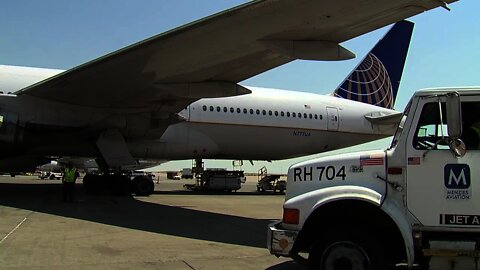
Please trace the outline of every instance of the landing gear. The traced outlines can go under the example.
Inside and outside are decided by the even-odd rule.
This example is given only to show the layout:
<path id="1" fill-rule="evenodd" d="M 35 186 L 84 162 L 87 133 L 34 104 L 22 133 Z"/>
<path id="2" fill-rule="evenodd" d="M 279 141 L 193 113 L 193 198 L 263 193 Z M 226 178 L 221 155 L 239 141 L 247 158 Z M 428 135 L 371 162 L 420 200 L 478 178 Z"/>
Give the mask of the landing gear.
<path id="1" fill-rule="evenodd" d="M 140 196 L 147 196 L 153 193 L 154 189 L 154 184 L 151 178 L 146 176 L 137 176 L 133 179 L 132 183 L 133 193 Z"/>
<path id="2" fill-rule="evenodd" d="M 126 195 L 134 193 L 134 194 L 143 196 L 147 196 L 153 193 L 154 187 L 153 181 L 150 177 L 144 176 L 137 176 L 132 180 L 127 176 L 123 174 L 108 174 L 102 175 L 90 174 L 86 174 L 83 179 L 83 185 L 87 194 L 103 194 Z"/>

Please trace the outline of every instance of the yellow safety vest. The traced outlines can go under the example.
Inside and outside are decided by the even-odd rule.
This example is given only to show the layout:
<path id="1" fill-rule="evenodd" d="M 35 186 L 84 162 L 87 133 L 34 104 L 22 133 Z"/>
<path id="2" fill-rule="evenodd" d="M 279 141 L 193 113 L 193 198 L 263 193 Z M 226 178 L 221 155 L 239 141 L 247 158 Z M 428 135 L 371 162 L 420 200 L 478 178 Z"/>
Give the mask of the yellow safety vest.
<path id="1" fill-rule="evenodd" d="M 76 178 L 76 169 L 73 168 L 71 169 L 66 168 L 64 174 L 64 182 L 68 182 L 72 183 L 75 182 Z"/>

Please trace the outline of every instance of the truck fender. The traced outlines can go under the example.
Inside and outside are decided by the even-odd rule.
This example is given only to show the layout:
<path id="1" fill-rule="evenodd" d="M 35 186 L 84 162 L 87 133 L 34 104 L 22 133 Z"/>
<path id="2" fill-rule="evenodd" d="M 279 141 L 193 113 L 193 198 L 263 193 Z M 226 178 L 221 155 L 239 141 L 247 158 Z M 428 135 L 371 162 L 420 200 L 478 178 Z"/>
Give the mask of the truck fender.
<path id="1" fill-rule="evenodd" d="M 363 187 L 357 186 L 339 186 L 335 187 L 321 189 L 325 193 L 320 195 L 322 199 L 317 202 L 312 209 L 312 212 L 321 206 L 333 201 L 349 199 L 354 199 L 369 202 L 377 206 L 380 206 L 382 198 L 381 194 L 371 189 Z"/>
<path id="2" fill-rule="evenodd" d="M 310 215 L 313 212 L 318 208 L 328 203 L 340 200 L 352 199 L 370 202 L 377 206 L 381 206 L 382 195 L 379 193 L 371 189 L 358 186 L 346 185 L 344 186 L 340 186 L 328 187 L 308 192 L 287 200 L 284 205 L 284 208 L 290 208 L 303 209 L 300 219 L 299 225 L 302 226 Z"/>
<path id="3" fill-rule="evenodd" d="M 405 210 L 402 210 L 402 207 L 398 206 L 395 201 L 386 199 L 382 204 L 381 209 L 393 220 L 396 225 L 402 236 L 406 250 L 407 260 L 409 267 L 413 267 L 413 263 L 415 258 L 414 251 L 414 242 L 412 232 L 412 228 L 411 223 L 407 220 Z"/>
<path id="4" fill-rule="evenodd" d="M 389 202 L 382 204 L 383 198 L 382 200 L 383 194 L 369 188 L 357 186 L 339 186 L 324 188 L 306 193 L 291 199 L 284 204 L 286 208 L 306 209 L 302 214 L 300 222 L 302 227 L 308 222 L 308 218 L 318 209 L 329 204 L 342 201 L 362 201 L 377 207 L 379 212 L 383 212 L 386 216 L 390 217 L 391 221 L 398 227 L 396 228 L 402 237 L 406 248 L 406 254 L 409 264 L 411 265 L 413 261 L 413 238 L 410 233 L 409 224 L 405 219 L 400 208 Z M 300 243 L 296 242 L 293 248 L 293 252 L 297 252 L 301 250 L 302 247 L 295 245 Z M 307 235 L 302 235 L 303 229 L 297 239 L 308 237 Z"/>

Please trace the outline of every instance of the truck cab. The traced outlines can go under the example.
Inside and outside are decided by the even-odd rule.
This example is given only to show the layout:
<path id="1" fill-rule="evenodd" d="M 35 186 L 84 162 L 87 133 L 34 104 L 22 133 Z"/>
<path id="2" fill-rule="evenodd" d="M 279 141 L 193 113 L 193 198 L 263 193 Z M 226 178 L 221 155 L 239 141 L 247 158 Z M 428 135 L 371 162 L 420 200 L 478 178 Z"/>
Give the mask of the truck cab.
<path id="1" fill-rule="evenodd" d="M 291 257 L 300 262 L 308 263 L 312 269 L 392 269 L 399 266 L 422 269 L 477 269 L 480 256 L 480 199 L 475 197 L 480 195 L 480 139 L 480 88 L 439 88 L 419 91 L 412 97 L 403 114 L 389 148 L 384 150 L 366 151 L 326 157 L 303 162 L 290 167 L 287 180 L 287 189 L 283 219 L 270 225 L 268 229 L 268 248 L 273 255 Z"/>

